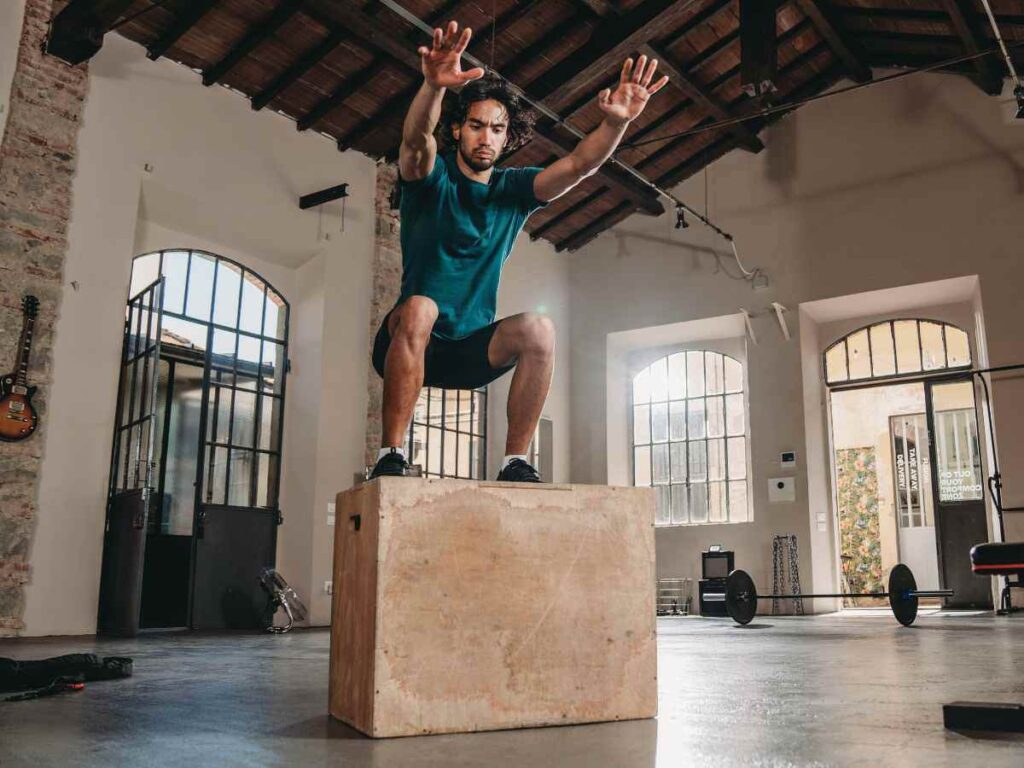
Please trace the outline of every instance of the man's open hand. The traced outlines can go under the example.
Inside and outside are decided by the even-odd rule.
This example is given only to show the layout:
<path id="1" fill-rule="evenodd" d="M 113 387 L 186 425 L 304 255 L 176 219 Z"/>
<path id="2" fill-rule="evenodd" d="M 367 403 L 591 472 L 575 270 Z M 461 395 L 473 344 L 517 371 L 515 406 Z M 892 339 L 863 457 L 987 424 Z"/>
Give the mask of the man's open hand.
<path id="1" fill-rule="evenodd" d="M 598 105 L 605 114 L 607 119 L 616 124 L 624 124 L 633 120 L 641 114 L 651 96 L 667 84 L 669 78 L 665 75 L 652 85 L 650 85 L 657 67 L 657 60 L 653 59 L 648 63 L 646 55 L 641 55 L 637 61 L 635 69 L 633 59 L 628 59 L 624 62 L 619 83 L 615 90 L 605 89 L 598 96 Z"/>
<path id="2" fill-rule="evenodd" d="M 458 35 L 458 23 L 452 20 L 445 31 L 438 28 L 434 30 L 432 47 L 421 46 L 417 49 L 421 59 L 421 68 L 426 81 L 437 88 L 457 87 L 481 77 L 485 74 L 483 69 L 477 68 L 462 72 L 460 58 L 468 45 L 471 37 L 471 30 L 467 27 Z"/>

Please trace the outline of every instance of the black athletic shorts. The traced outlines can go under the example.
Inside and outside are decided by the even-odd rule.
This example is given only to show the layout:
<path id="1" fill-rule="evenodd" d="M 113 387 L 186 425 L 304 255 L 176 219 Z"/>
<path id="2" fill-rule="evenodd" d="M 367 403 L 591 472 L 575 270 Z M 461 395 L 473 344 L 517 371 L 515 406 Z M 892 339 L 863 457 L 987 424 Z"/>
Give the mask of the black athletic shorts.
<path id="1" fill-rule="evenodd" d="M 425 368 L 424 385 L 446 389 L 477 389 L 495 380 L 514 368 L 514 364 L 500 368 L 492 368 L 488 359 L 489 342 L 498 326 L 497 321 L 459 340 L 447 340 L 432 335 L 425 351 Z M 385 317 L 375 337 L 372 359 L 375 370 L 383 378 L 386 356 L 391 340 L 388 325 L 391 312 Z"/>

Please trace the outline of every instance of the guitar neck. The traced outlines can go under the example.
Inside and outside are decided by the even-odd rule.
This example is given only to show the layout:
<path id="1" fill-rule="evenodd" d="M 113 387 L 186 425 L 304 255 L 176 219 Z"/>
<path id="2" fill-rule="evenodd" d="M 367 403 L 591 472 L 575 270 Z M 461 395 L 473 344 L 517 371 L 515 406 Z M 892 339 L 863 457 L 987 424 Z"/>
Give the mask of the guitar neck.
<path id="1" fill-rule="evenodd" d="M 16 364 L 15 383 L 21 386 L 27 386 L 27 375 L 28 365 L 34 327 L 34 318 L 26 316 L 24 321 L 18 349 Z"/>

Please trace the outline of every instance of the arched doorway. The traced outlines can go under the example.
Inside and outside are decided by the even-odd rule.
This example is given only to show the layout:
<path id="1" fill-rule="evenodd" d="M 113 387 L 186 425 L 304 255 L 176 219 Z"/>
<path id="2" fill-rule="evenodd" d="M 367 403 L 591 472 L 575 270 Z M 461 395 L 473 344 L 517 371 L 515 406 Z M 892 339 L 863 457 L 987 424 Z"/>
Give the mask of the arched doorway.
<path id="1" fill-rule="evenodd" d="M 267 280 L 239 263 L 199 250 L 175 249 L 140 255 L 134 261 L 126 319 L 112 456 L 99 621 L 101 631 L 128 635 L 141 628 L 189 627 L 196 629 L 250 628 L 262 624 L 265 601 L 257 581 L 262 568 L 274 565 L 277 529 L 281 521 L 279 497 L 289 318 L 289 303 Z"/>
<path id="2" fill-rule="evenodd" d="M 885 590 L 885 574 L 898 561 L 910 565 L 922 589 L 949 587 L 957 594 L 945 603 L 951 607 L 992 607 L 989 586 L 972 576 L 969 559 L 971 545 L 988 540 L 975 398 L 971 372 L 973 358 L 969 334 L 954 325 L 930 319 L 912 318 L 880 322 L 845 334 L 825 350 L 822 361 L 829 394 L 832 455 L 841 572 L 845 588 L 853 592 Z M 855 600 L 851 605 L 864 605 L 871 601 Z"/>

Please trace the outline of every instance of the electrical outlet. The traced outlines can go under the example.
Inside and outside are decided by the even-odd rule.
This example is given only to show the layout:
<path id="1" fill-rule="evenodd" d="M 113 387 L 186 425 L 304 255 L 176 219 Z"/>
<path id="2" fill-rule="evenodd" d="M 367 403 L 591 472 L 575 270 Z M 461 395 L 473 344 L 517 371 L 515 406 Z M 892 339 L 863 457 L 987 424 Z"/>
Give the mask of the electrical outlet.
<path id="1" fill-rule="evenodd" d="M 324 582 L 324 593 L 329 595 L 333 595 L 333 582 L 330 580 Z"/>

